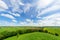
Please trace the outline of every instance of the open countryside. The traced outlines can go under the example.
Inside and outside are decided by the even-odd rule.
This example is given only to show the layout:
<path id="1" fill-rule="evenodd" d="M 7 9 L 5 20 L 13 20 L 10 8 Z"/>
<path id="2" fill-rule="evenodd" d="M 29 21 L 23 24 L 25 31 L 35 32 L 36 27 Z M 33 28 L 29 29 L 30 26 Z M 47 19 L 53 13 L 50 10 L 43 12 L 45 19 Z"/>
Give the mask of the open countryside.
<path id="1" fill-rule="evenodd" d="M 14 26 L 16 27 L 12 27 L 8 26 L 10 27 L 3 26 L 1 27 L 0 28 L 0 40 L 60 40 L 60 27 L 33 27 L 28 26 L 26 27 L 27 26 L 19 27 Z"/>

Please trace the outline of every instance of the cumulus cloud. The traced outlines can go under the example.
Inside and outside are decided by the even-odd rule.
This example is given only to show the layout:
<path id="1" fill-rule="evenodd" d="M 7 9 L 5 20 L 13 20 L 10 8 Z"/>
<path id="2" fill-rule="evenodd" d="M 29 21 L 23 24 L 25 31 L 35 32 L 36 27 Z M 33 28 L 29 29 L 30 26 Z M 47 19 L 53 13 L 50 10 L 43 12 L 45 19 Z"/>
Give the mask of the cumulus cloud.
<path id="1" fill-rule="evenodd" d="M 38 4 L 37 8 L 36 8 L 38 12 L 38 15 L 37 16 L 40 16 L 45 14 L 49 12 L 53 12 L 53 11 L 58 10 L 60 9 L 60 3 L 59 3 L 60 1 L 59 0 L 46 0 L 46 1 L 42 0 L 39 2 L 40 4 Z M 41 7 L 43 7 L 42 9 Z M 42 6 L 42 5 L 44 5 Z M 46 1 L 47 1 L 47 2 Z M 46 3 L 46 4 L 45 4 Z M 41 4 L 41 5 L 40 4 Z M 48 5 L 47 5 L 48 4 Z M 45 6 L 44 6 L 45 5 Z"/>
<path id="2" fill-rule="evenodd" d="M 0 21 L 0 26 L 17 26 L 17 24 L 13 22 L 4 21 Z"/>
<path id="3" fill-rule="evenodd" d="M 4 9 L 8 9 L 8 7 L 6 3 L 4 1 L 0 0 L 0 8 Z"/>
<path id="4" fill-rule="evenodd" d="M 25 26 L 27 25 L 27 22 L 21 22 L 18 24 Z"/>
<path id="5" fill-rule="evenodd" d="M 27 26 L 33 26 L 34 22 L 33 24 L 33 20 L 29 19 L 27 19 L 24 21 L 19 22 L 20 25 Z"/>
<path id="6" fill-rule="evenodd" d="M 13 16 L 19 17 L 21 15 L 17 13 L 16 13 L 12 15 L 15 15 Z"/>
<path id="7" fill-rule="evenodd" d="M 0 0 L 0 12 L 3 11 L 7 11 L 5 10 L 9 8 L 8 7 L 6 3 L 4 1 Z"/>
<path id="8" fill-rule="evenodd" d="M 25 12 L 29 11 L 32 6 L 30 3 L 28 3 L 24 5 L 24 12 Z"/>
<path id="9" fill-rule="evenodd" d="M 46 14 L 48 12 L 52 12 L 56 10 L 59 10 L 60 9 L 60 5 L 54 5 L 46 9 L 41 12 L 38 13 L 38 17 L 39 16 Z"/>
<path id="10" fill-rule="evenodd" d="M 39 24 L 39 22 L 43 25 L 41 26 L 60 26 L 60 13 L 57 13 L 52 15 L 42 18 L 44 19 L 40 21 L 38 21 Z"/>
<path id="11" fill-rule="evenodd" d="M 27 22 L 32 22 L 32 20 L 30 19 L 26 19 Z"/>
<path id="12" fill-rule="evenodd" d="M 50 19 L 60 18 L 60 13 L 58 13 L 48 16 L 44 17 L 44 19 Z M 56 19 L 56 20 L 57 20 L 58 19 Z"/>
<path id="13" fill-rule="evenodd" d="M 17 21 L 15 17 L 20 17 L 21 16 L 20 13 L 22 13 L 23 16 L 23 13 L 26 13 L 25 15 L 29 16 L 30 17 L 29 15 L 31 15 L 31 18 L 35 17 L 35 15 L 37 15 L 36 18 L 38 18 L 39 20 L 37 20 L 34 22 L 34 20 L 31 20 L 31 19 L 26 19 L 26 20 L 24 20 L 23 22 L 22 21 L 18 23 L 18 25 L 31 25 L 31 26 L 55 26 L 55 25 L 60 25 L 60 13 L 57 12 L 55 13 L 55 11 L 60 9 L 60 0 L 38 0 L 36 2 L 33 2 L 33 3 L 24 3 L 21 0 L 10 0 L 11 5 L 9 3 L 10 7 L 12 7 L 12 10 L 10 10 L 8 11 L 9 14 L 4 14 L 2 13 L 1 16 L 7 17 L 8 18 L 12 19 L 12 21 L 13 23 L 10 23 L 14 25 L 13 23 L 16 23 Z M 4 10 L 4 9 L 8 9 L 8 7 L 7 4 L 1 0 L 0 0 L 0 11 Z M 46 14 L 46 17 L 45 16 L 44 17 L 41 17 L 41 16 Z M 5 22 L 6 24 L 10 22 Z M 51 14 L 51 15 L 48 15 L 48 14 Z M 11 11 L 10 13 L 9 11 Z M 42 18 L 41 20 L 40 18 Z M 17 12 L 17 13 L 14 13 Z M 5 5 L 3 6 L 3 5 Z M 32 9 L 30 10 L 30 9 Z M 50 12 L 52 12 L 50 13 Z M 35 14 L 35 13 L 37 13 Z M 26 12 L 27 12 L 27 13 Z M 36 22 L 36 23 L 35 23 Z"/>
<path id="14" fill-rule="evenodd" d="M 12 9 L 12 12 L 19 12 L 19 13 L 23 12 L 20 8 L 21 5 L 25 5 L 20 1 L 22 0 L 10 0 L 11 5 Z"/>
<path id="15" fill-rule="evenodd" d="M 24 5 L 24 2 L 23 4 L 21 0 L 18 0 L 19 5 Z"/>
<path id="16" fill-rule="evenodd" d="M 20 14 L 18 13 L 14 13 L 10 12 L 8 13 L 14 16 L 19 17 L 20 17 Z"/>
<path id="17" fill-rule="evenodd" d="M 35 20 L 26 19 L 26 21 L 22 22 L 21 21 L 22 25 L 26 25 L 27 27 L 27 25 L 32 26 L 60 26 L 60 13 L 57 13 L 49 16 L 44 17 L 42 20 L 36 20 L 36 22 L 33 21 Z"/>
<path id="18" fill-rule="evenodd" d="M 12 20 L 14 22 L 18 22 L 16 20 Z"/>
<path id="19" fill-rule="evenodd" d="M 11 19 L 15 19 L 16 18 L 9 14 L 2 14 L 0 15 Z"/>
<path id="20" fill-rule="evenodd" d="M 19 22 L 20 25 L 27 26 L 41 26 L 37 21 L 35 24 L 34 20 L 28 19 L 24 20 L 26 21 Z"/>
<path id="21" fill-rule="evenodd" d="M 44 8 L 51 4 L 54 0 L 38 0 L 37 4 L 36 2 L 37 8 Z"/>

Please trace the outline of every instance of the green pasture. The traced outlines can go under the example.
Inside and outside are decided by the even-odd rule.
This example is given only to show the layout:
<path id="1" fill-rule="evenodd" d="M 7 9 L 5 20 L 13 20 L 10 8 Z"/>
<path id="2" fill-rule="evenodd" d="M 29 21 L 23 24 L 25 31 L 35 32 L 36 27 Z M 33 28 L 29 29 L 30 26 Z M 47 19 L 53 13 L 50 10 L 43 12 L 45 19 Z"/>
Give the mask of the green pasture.
<path id="1" fill-rule="evenodd" d="M 17 27 L 19 26 L 12 27 L 14 26 L 8 27 L 10 26 L 6 27 L 7 26 L 3 27 L 1 25 L 0 30 L 0 40 L 60 40 L 60 27 L 31 27 L 29 26 L 25 27 L 27 26 L 23 27 Z"/>

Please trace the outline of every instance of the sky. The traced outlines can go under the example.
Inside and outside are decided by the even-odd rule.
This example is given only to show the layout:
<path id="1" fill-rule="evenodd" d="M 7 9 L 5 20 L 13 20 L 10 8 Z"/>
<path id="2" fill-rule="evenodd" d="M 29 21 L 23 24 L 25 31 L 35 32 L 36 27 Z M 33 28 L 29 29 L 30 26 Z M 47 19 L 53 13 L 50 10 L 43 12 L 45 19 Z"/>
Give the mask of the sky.
<path id="1" fill-rule="evenodd" d="M 0 26 L 60 26 L 60 0 L 0 0 Z"/>

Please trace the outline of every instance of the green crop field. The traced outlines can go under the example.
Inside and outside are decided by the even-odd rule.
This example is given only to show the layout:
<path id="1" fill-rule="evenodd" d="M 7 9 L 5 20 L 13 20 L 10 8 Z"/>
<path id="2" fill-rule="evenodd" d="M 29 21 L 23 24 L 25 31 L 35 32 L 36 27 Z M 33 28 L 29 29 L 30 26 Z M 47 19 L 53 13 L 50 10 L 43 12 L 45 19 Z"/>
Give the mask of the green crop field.
<path id="1" fill-rule="evenodd" d="M 14 27 L 10 26 L 12 27 L 7 26 L 9 27 L 3 26 L 5 27 L 0 27 L 0 40 L 60 40 L 60 27 L 27 27 L 29 26 L 25 27 L 27 26 L 23 27 L 25 26 L 17 27 L 19 26 Z"/>

